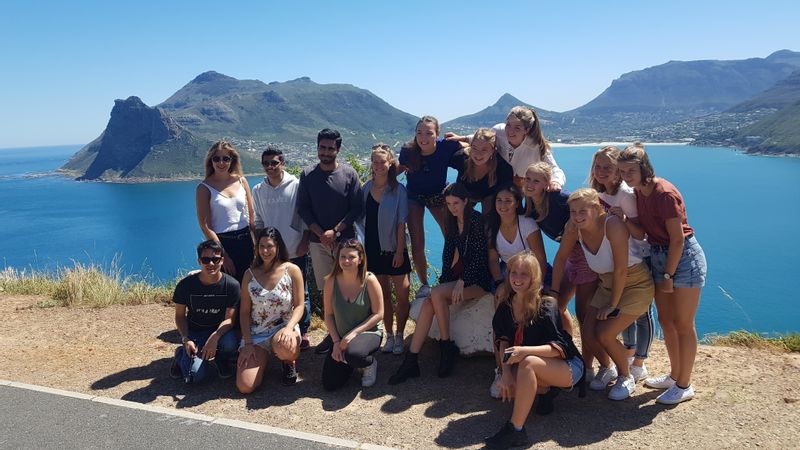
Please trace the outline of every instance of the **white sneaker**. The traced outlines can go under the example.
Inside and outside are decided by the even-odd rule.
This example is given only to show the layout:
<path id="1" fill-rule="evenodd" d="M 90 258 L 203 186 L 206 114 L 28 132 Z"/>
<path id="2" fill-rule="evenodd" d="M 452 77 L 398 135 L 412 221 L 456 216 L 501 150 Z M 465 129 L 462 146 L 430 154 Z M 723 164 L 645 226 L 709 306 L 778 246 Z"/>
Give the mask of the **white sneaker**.
<path id="1" fill-rule="evenodd" d="M 386 338 L 386 342 L 382 348 L 382 352 L 385 353 L 389 353 L 393 352 L 394 347 L 395 343 L 395 336 L 391 334 L 387 334 Z"/>
<path id="2" fill-rule="evenodd" d="M 689 385 L 685 390 L 675 385 L 673 385 L 655 399 L 657 403 L 669 405 L 673 405 L 690 400 L 694 397 L 694 391 L 692 385 Z"/>
<path id="3" fill-rule="evenodd" d="M 394 340 L 394 344 L 392 349 L 392 353 L 395 355 L 400 355 L 404 353 L 404 345 L 403 336 L 401 335 L 395 335 Z"/>
<path id="4" fill-rule="evenodd" d="M 421 300 L 426 298 L 430 296 L 431 291 L 430 287 L 426 284 L 421 286 L 420 287 L 417 292 L 415 298 L 417 300 Z"/>
<path id="5" fill-rule="evenodd" d="M 644 364 L 641 366 L 631 365 L 629 369 L 631 374 L 634 378 L 635 382 L 639 383 L 638 382 L 648 377 L 648 370 Z"/>
<path id="6" fill-rule="evenodd" d="M 590 381 L 589 387 L 591 390 L 600 391 L 605 389 L 610 382 L 616 378 L 618 374 L 615 365 L 609 368 L 601 367 L 600 368 L 594 378 Z"/>
<path id="7" fill-rule="evenodd" d="M 374 385 L 376 381 L 377 375 L 377 359 L 373 357 L 373 363 L 369 366 L 363 369 L 363 372 L 361 381 L 362 387 L 370 387 Z"/>
<path id="8" fill-rule="evenodd" d="M 618 401 L 626 399 L 631 396 L 635 389 L 636 383 L 632 374 L 627 377 L 618 377 L 614 385 L 609 392 L 608 397 L 609 399 Z"/>
<path id="9" fill-rule="evenodd" d="M 668 389 L 675 385 L 676 381 L 668 374 L 664 374 L 656 377 L 650 377 L 645 380 L 644 384 L 648 387 L 656 389 Z"/>
<path id="10" fill-rule="evenodd" d="M 494 378 L 492 383 L 490 386 L 489 392 L 491 397 L 497 399 L 501 398 L 500 387 L 499 387 L 502 377 L 502 375 L 499 368 L 495 368 L 494 373 Z"/>

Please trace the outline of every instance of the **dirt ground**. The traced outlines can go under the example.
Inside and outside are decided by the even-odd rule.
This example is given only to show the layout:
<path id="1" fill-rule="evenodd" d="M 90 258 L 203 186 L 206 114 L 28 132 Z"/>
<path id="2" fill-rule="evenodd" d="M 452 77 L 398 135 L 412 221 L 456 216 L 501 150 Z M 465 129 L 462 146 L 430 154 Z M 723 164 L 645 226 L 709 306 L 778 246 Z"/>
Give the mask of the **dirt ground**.
<path id="1" fill-rule="evenodd" d="M 388 386 L 387 379 L 399 365 L 402 357 L 380 354 L 377 385 L 362 390 L 356 375 L 343 390 L 331 394 L 322 390 L 320 378 L 323 356 L 304 351 L 297 364 L 301 379 L 291 388 L 280 385 L 280 364 L 271 364 L 262 387 L 254 394 L 246 397 L 236 392 L 233 380 L 216 380 L 191 387 L 167 377 L 171 358 L 179 339 L 173 323 L 173 308 L 162 305 L 115 307 L 100 309 L 43 308 L 33 306 L 41 297 L 0 296 L 0 379 L 10 380 L 281 427 L 400 448 L 479 448 L 484 437 L 495 432 L 509 417 L 511 407 L 487 396 L 494 362 L 487 356 L 459 360 L 453 377 L 439 380 L 435 374 L 439 351 L 429 342 L 421 355 L 422 376 L 398 386 Z M 800 435 L 800 356 L 734 348 L 700 346 L 694 380 L 696 399 L 671 408 L 654 403 L 658 392 L 639 385 L 633 397 L 623 402 L 611 402 L 604 393 L 590 392 L 585 399 L 578 399 L 577 392 L 563 393 L 556 400 L 556 412 L 546 417 L 531 415 L 526 426 L 534 445 L 541 448 L 574 447 L 605 448 L 797 448 Z M 647 366 L 652 374 L 667 369 L 666 355 L 662 342 L 655 343 Z M 318 330 L 311 341 L 319 341 L 323 334 Z"/>

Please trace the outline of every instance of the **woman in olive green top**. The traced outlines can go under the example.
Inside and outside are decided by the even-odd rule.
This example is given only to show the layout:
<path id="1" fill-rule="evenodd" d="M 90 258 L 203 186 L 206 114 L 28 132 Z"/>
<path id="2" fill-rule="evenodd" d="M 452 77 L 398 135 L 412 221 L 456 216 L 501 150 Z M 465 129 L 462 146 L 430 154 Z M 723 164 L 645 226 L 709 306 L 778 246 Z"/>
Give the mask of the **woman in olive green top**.
<path id="1" fill-rule="evenodd" d="M 363 369 L 362 386 L 369 387 L 375 383 L 377 372 L 377 360 L 371 355 L 379 349 L 382 338 L 383 299 L 381 286 L 374 275 L 366 271 L 366 260 L 364 248 L 357 239 L 349 239 L 340 243 L 336 249 L 334 269 L 326 278 L 323 293 L 325 321 L 333 346 L 324 363 L 322 376 L 323 386 L 326 390 L 335 390 L 346 384 L 354 369 Z"/>

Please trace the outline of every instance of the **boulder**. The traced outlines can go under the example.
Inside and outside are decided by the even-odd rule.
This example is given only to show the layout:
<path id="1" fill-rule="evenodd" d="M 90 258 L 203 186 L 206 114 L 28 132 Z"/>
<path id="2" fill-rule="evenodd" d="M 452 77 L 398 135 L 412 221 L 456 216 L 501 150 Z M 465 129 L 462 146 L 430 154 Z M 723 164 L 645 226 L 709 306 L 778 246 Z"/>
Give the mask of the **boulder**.
<path id="1" fill-rule="evenodd" d="M 483 297 L 456 305 L 450 305 L 450 335 L 460 350 L 461 355 L 466 356 L 481 353 L 493 353 L 492 320 L 494 313 L 494 297 L 490 293 Z M 438 325 L 435 319 L 428 336 L 436 340 L 440 338 Z M 415 301 L 412 305 L 411 317 L 417 319 L 421 306 L 421 302 Z M 423 301 L 431 301 L 427 299 Z"/>

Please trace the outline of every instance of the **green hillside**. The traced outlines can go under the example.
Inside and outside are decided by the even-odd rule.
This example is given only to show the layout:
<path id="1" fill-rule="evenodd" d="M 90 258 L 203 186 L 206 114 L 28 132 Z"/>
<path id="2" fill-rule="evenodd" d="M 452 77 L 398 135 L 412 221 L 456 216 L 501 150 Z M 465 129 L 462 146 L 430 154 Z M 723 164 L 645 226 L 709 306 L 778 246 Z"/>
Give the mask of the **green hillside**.
<path id="1" fill-rule="evenodd" d="M 777 154 L 800 154 L 800 101 L 782 109 L 770 116 L 742 130 L 736 138 L 736 142 L 750 152 Z"/>

